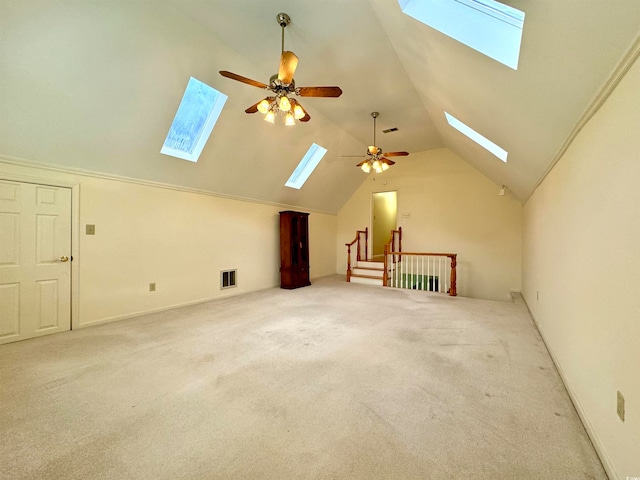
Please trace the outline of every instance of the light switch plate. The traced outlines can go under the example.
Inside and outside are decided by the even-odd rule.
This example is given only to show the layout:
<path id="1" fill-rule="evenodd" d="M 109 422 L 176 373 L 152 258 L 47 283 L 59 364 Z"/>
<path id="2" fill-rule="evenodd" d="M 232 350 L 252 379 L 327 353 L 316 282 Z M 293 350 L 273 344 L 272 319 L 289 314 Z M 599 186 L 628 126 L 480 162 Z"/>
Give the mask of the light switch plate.
<path id="1" fill-rule="evenodd" d="M 95 225 L 91 224 L 86 224 L 86 235 L 95 235 Z"/>

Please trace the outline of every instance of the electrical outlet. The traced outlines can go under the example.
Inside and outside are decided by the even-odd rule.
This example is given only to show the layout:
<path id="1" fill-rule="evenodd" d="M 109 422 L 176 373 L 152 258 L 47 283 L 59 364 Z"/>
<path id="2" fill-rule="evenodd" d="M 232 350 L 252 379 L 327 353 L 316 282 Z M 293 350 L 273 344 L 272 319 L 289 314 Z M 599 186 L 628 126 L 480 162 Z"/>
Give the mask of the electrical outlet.
<path id="1" fill-rule="evenodd" d="M 150 283 L 149 286 L 149 291 L 151 292 L 155 292 L 156 290 L 156 283 Z"/>
<path id="2" fill-rule="evenodd" d="M 618 392 L 617 390 L 617 414 L 621 420 L 622 421 L 624 422 L 625 412 L 625 401 L 624 397 L 619 390 Z"/>

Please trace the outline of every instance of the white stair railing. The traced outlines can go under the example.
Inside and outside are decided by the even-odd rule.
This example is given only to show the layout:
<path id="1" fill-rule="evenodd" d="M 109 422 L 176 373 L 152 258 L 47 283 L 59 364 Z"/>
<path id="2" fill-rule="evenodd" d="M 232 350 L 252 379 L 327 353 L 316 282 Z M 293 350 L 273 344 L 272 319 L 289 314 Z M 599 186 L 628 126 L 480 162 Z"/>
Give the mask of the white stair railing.
<path id="1" fill-rule="evenodd" d="M 446 293 L 452 296 L 457 296 L 456 281 L 457 254 L 444 253 L 398 252 L 389 251 L 385 247 L 386 286 L 397 288 L 403 288 Z"/>

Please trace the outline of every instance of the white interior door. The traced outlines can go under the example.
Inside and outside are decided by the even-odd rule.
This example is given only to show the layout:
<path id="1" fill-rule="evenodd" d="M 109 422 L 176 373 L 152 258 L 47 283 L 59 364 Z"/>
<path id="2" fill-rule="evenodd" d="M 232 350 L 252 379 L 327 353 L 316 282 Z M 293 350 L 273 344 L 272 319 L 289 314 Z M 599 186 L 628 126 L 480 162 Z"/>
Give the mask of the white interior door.
<path id="1" fill-rule="evenodd" d="M 0 344 L 68 330 L 71 325 L 71 189 L 44 185 L 4 181 L 0 181 Z"/>

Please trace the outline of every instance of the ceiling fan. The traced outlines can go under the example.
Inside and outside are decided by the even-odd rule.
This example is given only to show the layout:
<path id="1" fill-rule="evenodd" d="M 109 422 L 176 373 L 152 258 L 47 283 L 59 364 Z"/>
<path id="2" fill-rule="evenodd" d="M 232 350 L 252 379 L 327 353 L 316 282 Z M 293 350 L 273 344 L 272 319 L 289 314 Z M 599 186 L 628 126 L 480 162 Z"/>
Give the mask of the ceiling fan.
<path id="1" fill-rule="evenodd" d="M 289 98 L 288 94 L 294 94 L 303 97 L 338 97 L 342 94 L 342 90 L 336 86 L 295 87 L 294 75 L 298 62 L 298 58 L 293 52 L 284 50 L 284 29 L 291 21 L 289 16 L 285 13 L 279 13 L 276 19 L 282 30 L 281 59 L 278 73 L 271 76 L 268 85 L 227 71 L 219 71 L 222 76 L 260 88 L 269 90 L 273 93 L 245 110 L 249 114 L 260 112 L 265 114 L 265 120 L 274 124 L 275 114 L 280 113 L 285 113 L 285 125 L 289 126 L 294 125 L 296 119 L 302 122 L 310 121 L 310 116 L 295 98 Z"/>
<path id="2" fill-rule="evenodd" d="M 395 162 L 385 157 L 404 156 L 408 156 L 409 152 L 391 152 L 381 153 L 382 151 L 379 147 L 375 146 L 376 142 L 375 130 L 376 128 L 376 119 L 379 115 L 379 112 L 372 112 L 371 115 L 373 118 L 374 123 L 373 130 L 373 144 L 368 147 L 365 155 L 366 159 L 355 166 L 360 167 L 365 173 L 369 173 L 372 169 L 377 173 L 381 173 L 386 170 L 391 166 L 395 164 Z M 344 157 L 359 157 L 362 155 L 348 155 Z"/>

